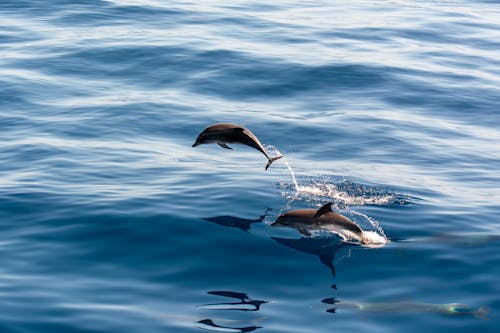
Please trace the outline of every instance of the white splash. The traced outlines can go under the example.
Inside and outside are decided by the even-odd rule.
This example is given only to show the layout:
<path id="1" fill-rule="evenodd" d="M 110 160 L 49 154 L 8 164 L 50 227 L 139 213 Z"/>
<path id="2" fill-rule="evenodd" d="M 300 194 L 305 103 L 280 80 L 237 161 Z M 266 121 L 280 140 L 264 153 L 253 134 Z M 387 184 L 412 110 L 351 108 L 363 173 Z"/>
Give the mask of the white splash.
<path id="1" fill-rule="evenodd" d="M 389 241 L 387 238 L 374 231 L 363 231 L 362 238 L 362 245 L 363 245 L 367 247 L 381 247 L 388 243 Z"/>
<path id="2" fill-rule="evenodd" d="M 394 202 L 394 196 L 389 194 L 385 195 L 366 196 L 362 195 L 352 195 L 344 191 L 339 190 L 335 184 L 317 182 L 307 185 L 301 186 L 297 185 L 298 189 L 297 194 L 303 194 L 330 198 L 334 200 L 340 201 L 346 205 L 350 206 L 353 205 L 386 205 Z"/>
<path id="3" fill-rule="evenodd" d="M 385 241 L 384 243 L 386 243 L 388 242 L 388 238 L 383 230 L 379 224 L 375 219 L 370 217 L 365 214 L 353 210 L 349 210 L 349 212 L 355 215 L 360 216 L 366 219 L 378 232 L 378 234 L 376 234 L 380 237 L 383 237 Z"/>
<path id="4" fill-rule="evenodd" d="M 366 231 L 362 231 L 361 237 L 357 234 L 351 232 L 347 230 L 334 230 L 336 231 L 331 231 L 341 237 L 344 242 L 354 244 L 361 245 L 365 247 L 374 248 L 384 247 L 383 246 L 390 242 L 386 237 L 382 235 L 375 231 L 370 230 Z"/>

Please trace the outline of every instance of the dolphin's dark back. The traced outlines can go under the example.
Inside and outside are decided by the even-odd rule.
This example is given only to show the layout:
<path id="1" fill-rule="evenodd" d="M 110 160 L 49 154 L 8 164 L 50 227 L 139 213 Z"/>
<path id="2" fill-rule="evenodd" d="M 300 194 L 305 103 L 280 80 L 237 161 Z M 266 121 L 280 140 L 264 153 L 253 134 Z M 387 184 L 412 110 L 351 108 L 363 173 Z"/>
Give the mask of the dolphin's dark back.
<path id="1" fill-rule="evenodd" d="M 269 159 L 270 159 L 262 144 L 258 138 L 251 132 L 247 129 L 243 129 L 241 138 L 245 140 L 244 144 L 254 148 L 260 151 Z"/>
<path id="2" fill-rule="evenodd" d="M 213 136 L 219 138 L 228 143 L 238 143 L 247 145 L 260 151 L 269 159 L 269 157 L 264 149 L 263 145 L 257 137 L 249 130 L 244 127 L 229 123 L 220 123 L 209 126 L 205 129 L 200 135 L 207 137 Z"/>
<path id="3" fill-rule="evenodd" d="M 317 226 L 324 226 L 333 225 L 341 227 L 343 229 L 347 230 L 356 234 L 360 234 L 364 231 L 355 223 L 346 217 L 333 211 L 329 211 L 320 215 L 320 216 L 315 217 L 318 211 L 319 210 L 313 209 L 301 209 L 299 210 L 294 210 L 281 215 L 276 221 L 275 223 L 280 224 L 286 224 L 295 223 L 304 225 Z"/>
<path id="4" fill-rule="evenodd" d="M 296 210 L 285 213 L 279 216 L 275 223 L 285 222 L 286 221 L 305 224 L 309 224 L 311 225 L 317 222 L 317 220 L 313 218 L 317 210 L 313 209 L 299 209 L 301 210 Z"/>

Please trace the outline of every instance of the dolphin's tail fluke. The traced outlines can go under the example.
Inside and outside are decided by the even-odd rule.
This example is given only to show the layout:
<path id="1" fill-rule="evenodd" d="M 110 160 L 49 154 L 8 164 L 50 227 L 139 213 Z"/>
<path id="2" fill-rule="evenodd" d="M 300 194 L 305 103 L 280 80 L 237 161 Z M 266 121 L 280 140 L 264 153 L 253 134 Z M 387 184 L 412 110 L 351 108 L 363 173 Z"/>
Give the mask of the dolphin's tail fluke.
<path id="1" fill-rule="evenodd" d="M 267 170 L 272 163 L 277 160 L 283 157 L 284 157 L 284 155 L 280 155 L 282 156 L 279 156 L 271 158 L 268 159 L 268 163 L 266 164 L 265 168 L 266 172 Z"/>

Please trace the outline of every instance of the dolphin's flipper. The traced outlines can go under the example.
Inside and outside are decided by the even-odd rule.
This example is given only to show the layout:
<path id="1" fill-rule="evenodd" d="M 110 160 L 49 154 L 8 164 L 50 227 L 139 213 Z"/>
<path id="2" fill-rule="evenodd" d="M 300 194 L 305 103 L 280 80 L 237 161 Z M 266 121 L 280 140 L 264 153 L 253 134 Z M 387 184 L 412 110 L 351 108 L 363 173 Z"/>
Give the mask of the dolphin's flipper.
<path id="1" fill-rule="evenodd" d="M 228 146 L 228 145 L 224 143 L 218 142 L 218 145 L 222 147 L 223 148 L 228 149 L 232 149 L 230 150 L 234 149 Z"/>
<path id="2" fill-rule="evenodd" d="M 266 172 L 267 170 L 272 163 L 277 160 L 285 156 L 283 155 L 275 157 L 272 158 L 269 158 L 269 159 L 265 167 Z"/>
<path id="3" fill-rule="evenodd" d="M 317 210 L 316 215 L 315 213 L 314 218 L 317 218 L 324 214 L 332 211 L 331 205 L 332 206 L 333 203 L 331 202 L 328 203 L 327 203 Z"/>

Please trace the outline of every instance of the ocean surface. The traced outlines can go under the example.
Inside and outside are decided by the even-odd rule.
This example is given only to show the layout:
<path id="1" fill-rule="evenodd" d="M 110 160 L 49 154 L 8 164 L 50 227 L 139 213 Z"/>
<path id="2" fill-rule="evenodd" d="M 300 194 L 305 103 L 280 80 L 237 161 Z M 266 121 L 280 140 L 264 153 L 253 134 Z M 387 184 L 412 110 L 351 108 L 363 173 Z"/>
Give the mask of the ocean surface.
<path id="1" fill-rule="evenodd" d="M 500 315 L 500 2 L 496 1 L 312 1 L 0 0 L 0 333 L 194 332 L 499 332 Z M 322 232 L 306 237 L 293 228 L 277 228 L 270 225 L 279 215 L 292 209 L 317 208 L 328 202 L 364 229 L 388 238 L 386 246 L 370 247 L 347 243 L 334 234 Z M 249 128 L 273 154 L 285 154 L 265 172 L 265 156 L 242 144 L 229 151 L 212 144 L 191 147 L 200 130 L 216 122 L 232 122 Z"/>

